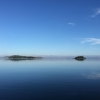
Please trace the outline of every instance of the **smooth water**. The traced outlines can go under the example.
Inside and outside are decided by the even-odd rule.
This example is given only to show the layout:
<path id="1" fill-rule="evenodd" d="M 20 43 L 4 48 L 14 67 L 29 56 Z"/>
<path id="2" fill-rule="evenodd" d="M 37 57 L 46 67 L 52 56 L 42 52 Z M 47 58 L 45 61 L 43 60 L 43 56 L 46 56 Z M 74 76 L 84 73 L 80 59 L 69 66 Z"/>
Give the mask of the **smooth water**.
<path id="1" fill-rule="evenodd" d="M 44 60 L 24 61 L 16 61 L 4 60 L 0 60 L 0 100 L 100 100 L 100 62 L 95 60 L 96 61 L 90 61 L 84 60 L 86 61 L 65 60 Z"/>

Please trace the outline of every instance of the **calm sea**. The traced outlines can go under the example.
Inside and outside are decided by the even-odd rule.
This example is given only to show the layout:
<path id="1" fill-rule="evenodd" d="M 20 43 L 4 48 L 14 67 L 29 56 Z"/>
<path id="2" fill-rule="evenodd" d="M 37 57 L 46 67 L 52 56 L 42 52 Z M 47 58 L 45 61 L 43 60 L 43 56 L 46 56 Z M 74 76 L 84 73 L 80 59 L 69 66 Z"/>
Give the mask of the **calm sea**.
<path id="1" fill-rule="evenodd" d="M 0 100 L 100 100 L 100 61 L 88 60 L 83 61 L 69 60 L 43 60 L 23 61 L 16 61 L 4 60 L 0 60 Z"/>

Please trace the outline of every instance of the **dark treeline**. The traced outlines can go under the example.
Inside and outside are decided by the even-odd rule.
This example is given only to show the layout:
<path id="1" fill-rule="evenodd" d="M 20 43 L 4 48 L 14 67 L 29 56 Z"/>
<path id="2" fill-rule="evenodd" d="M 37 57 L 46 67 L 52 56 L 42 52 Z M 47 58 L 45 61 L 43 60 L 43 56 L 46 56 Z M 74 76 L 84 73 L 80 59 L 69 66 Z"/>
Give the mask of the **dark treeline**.
<path id="1" fill-rule="evenodd" d="M 9 59 L 23 59 L 21 60 L 26 59 L 27 60 L 28 59 L 29 60 L 42 58 L 43 57 L 39 57 L 27 56 L 15 55 L 11 55 L 13 56 L 9 56 Z"/>

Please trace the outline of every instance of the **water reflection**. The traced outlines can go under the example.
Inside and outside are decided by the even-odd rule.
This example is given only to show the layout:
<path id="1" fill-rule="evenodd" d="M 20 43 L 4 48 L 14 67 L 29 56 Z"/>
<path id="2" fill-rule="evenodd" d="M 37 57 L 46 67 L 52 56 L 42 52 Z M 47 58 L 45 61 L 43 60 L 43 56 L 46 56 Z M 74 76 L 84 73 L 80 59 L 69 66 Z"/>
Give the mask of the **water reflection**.
<path id="1" fill-rule="evenodd" d="M 74 59 L 77 61 L 84 61 L 86 59 Z"/>
<path id="2" fill-rule="evenodd" d="M 14 62 L 9 60 L 5 61 L 0 61 L 0 100 L 10 100 L 100 100 L 100 62 L 92 61 L 88 61 L 86 60 L 82 63 L 77 61 L 73 59 L 74 60 L 38 60 L 32 61 L 26 60 L 18 62 Z M 98 79 L 99 80 L 94 80 L 94 79 Z"/>
<path id="3" fill-rule="evenodd" d="M 11 61 L 24 61 L 29 60 L 33 60 L 33 59 L 8 59 Z M 34 61 L 35 60 L 37 59 L 34 59 Z"/>
<path id="4" fill-rule="evenodd" d="M 83 74 L 83 76 L 84 76 L 88 79 L 100 79 L 100 73 L 92 73 L 87 75 Z"/>

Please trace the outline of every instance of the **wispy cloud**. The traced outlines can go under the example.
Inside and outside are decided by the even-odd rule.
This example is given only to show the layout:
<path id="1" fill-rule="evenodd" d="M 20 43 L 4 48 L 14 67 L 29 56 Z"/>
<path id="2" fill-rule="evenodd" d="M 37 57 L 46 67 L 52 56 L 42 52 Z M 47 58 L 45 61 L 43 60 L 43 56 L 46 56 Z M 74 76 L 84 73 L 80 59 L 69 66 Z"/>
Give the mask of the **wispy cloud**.
<path id="1" fill-rule="evenodd" d="M 75 26 L 75 23 L 70 23 L 72 22 L 68 23 L 70 25 Z"/>
<path id="2" fill-rule="evenodd" d="M 85 38 L 80 42 L 83 43 L 90 43 L 90 45 L 95 45 L 100 44 L 100 39 L 94 38 Z"/>
<path id="3" fill-rule="evenodd" d="M 93 18 L 100 14 L 100 8 L 99 8 L 95 10 L 95 13 L 90 17 L 94 17 Z"/>

